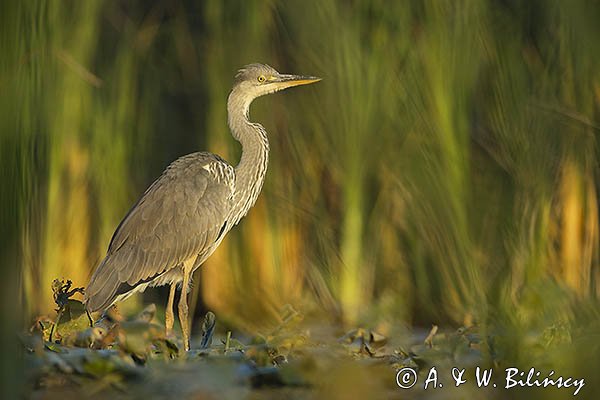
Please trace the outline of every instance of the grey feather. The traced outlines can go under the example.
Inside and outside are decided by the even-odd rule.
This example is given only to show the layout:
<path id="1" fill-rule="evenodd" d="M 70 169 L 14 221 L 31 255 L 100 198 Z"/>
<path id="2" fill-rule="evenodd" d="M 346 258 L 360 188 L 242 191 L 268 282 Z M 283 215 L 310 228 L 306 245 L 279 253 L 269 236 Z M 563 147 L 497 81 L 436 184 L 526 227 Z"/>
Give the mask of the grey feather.
<path id="1" fill-rule="evenodd" d="M 94 312 L 114 300 L 119 284 L 126 283 L 133 287 L 149 278 L 173 268 L 195 255 L 205 252 L 207 247 L 217 240 L 220 228 L 226 220 L 232 204 L 231 198 L 234 182 L 218 179 L 210 173 L 209 165 L 218 164 L 223 168 L 233 171 L 233 167 L 217 156 L 203 152 L 186 155 L 174 161 L 154 183 L 145 192 L 142 197 L 128 213 L 117 229 L 110 243 L 106 257 L 96 270 L 87 288 L 87 302 L 89 310 Z"/>
<path id="2" fill-rule="evenodd" d="M 218 156 L 208 153 L 194 153 L 181 157 L 168 166 L 161 176 L 153 182 L 119 224 L 110 242 L 106 256 L 96 269 L 86 289 L 86 306 L 91 312 L 103 309 L 137 291 L 143 291 L 146 287 L 184 282 L 189 282 L 189 276 L 217 247 L 228 231 L 244 217 L 257 200 L 265 178 L 268 161 L 269 147 L 266 131 L 260 124 L 248 121 L 249 106 L 255 98 L 290 87 L 315 82 L 320 79 L 314 77 L 280 74 L 271 67 L 260 64 L 251 64 L 239 70 L 227 102 L 228 122 L 233 138 L 242 144 L 242 156 L 235 169 Z M 180 318 L 187 318 L 187 309 L 180 310 Z M 187 331 L 183 329 L 184 339 L 187 348 Z"/>

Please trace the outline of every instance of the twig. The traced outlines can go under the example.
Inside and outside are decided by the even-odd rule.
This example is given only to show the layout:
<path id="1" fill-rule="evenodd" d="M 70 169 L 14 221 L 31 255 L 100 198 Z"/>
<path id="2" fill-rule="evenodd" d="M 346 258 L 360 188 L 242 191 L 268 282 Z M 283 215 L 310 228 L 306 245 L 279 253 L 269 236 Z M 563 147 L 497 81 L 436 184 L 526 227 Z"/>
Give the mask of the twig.
<path id="1" fill-rule="evenodd" d="M 227 333 L 225 345 L 224 351 L 225 355 L 228 351 L 230 346 L 231 335 L 231 331 L 228 331 Z"/>
<path id="2" fill-rule="evenodd" d="M 431 329 L 427 337 L 425 338 L 424 343 L 425 344 L 429 346 L 430 348 L 433 347 L 433 338 L 436 334 L 438 330 L 438 326 L 434 324 Z"/>
<path id="3" fill-rule="evenodd" d="M 64 64 L 70 68 L 85 81 L 89 83 L 95 87 L 101 87 L 103 83 L 102 79 L 97 76 L 87 69 L 73 58 L 69 53 L 63 50 L 57 50 L 56 54 L 59 60 L 61 60 Z"/>

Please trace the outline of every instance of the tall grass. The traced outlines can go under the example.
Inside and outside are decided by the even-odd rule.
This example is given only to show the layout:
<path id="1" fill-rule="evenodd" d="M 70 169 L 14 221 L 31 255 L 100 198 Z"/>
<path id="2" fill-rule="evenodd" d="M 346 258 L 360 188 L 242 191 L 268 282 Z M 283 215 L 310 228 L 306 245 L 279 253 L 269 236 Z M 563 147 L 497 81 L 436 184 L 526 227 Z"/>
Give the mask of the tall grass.
<path id="1" fill-rule="evenodd" d="M 131 95 L 137 88 L 136 63 L 139 55 L 132 49 L 132 43 L 125 42 L 118 48 L 104 49 L 99 35 L 109 36 L 110 30 L 103 23 L 106 10 L 99 1 L 67 8 L 59 4 L 23 4 L 14 11 L 28 26 L 18 26 L 20 40 L 12 44 L 19 58 L 11 59 L 9 74 L 4 77 L 9 84 L 12 74 L 17 73 L 19 97 L 24 103 L 19 105 L 18 128 L 9 132 L 13 139 L 25 143 L 31 141 L 35 151 L 30 160 L 30 168 L 23 177 L 31 188 L 23 206 L 27 210 L 20 230 L 23 280 L 28 315 L 50 310 L 52 306 L 49 282 L 56 277 L 66 276 L 78 285 L 85 285 L 91 269 L 104 251 L 115 225 L 125 212 L 132 196 L 139 191 L 130 189 L 134 154 L 142 160 L 145 136 L 135 136 L 139 129 L 143 135 L 148 126 L 143 117 L 149 111 L 142 109 L 133 114 L 133 110 L 151 101 L 151 96 L 141 99 Z M 115 29 L 133 29 L 114 15 Z M 104 57 L 109 57 L 108 66 Z"/>
<path id="2" fill-rule="evenodd" d="M 5 398 L 15 398 L 23 379 L 21 372 L 22 361 L 15 332 L 21 329 L 26 319 L 23 315 L 23 281 L 21 275 L 23 261 L 21 256 L 22 232 L 29 211 L 29 199 L 34 195 L 36 162 L 35 157 L 36 141 L 32 131 L 36 124 L 29 119 L 23 118 L 23 114 L 36 108 L 36 101 L 31 97 L 20 96 L 23 90 L 33 94 L 36 86 L 36 69 L 26 62 L 30 56 L 26 51 L 26 43 L 37 43 L 40 39 L 40 33 L 23 14 L 23 5 L 13 3 L 3 6 L 0 28 L 0 47 L 4 53 L 0 61 L 0 136 L 0 158 L 2 165 L 0 176 L 3 188 L 0 193 L 0 272 L 5 281 L 0 296 L 0 306 L 2 322 L 0 329 L 0 340 L 4 346 L 4 353 L 0 363 L 0 397 Z M 26 23 L 29 28 L 23 36 L 14 33 L 22 30 Z"/>

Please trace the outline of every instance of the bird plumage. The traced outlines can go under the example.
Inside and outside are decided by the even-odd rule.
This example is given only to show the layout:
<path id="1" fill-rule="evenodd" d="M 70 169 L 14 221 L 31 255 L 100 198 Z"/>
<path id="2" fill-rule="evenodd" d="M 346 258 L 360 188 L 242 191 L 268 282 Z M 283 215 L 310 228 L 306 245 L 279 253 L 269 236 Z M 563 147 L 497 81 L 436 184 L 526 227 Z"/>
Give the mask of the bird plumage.
<path id="1" fill-rule="evenodd" d="M 151 185 L 119 224 L 108 247 L 107 255 L 96 269 L 86 289 L 86 308 L 91 312 L 103 310 L 112 304 L 150 286 L 171 285 L 168 304 L 165 316 L 167 333 L 174 323 L 172 310 L 175 284 L 182 283 L 182 300 L 178 303 L 185 350 L 189 349 L 189 325 L 186 293 L 191 274 L 212 254 L 228 231 L 243 218 L 256 201 L 263 185 L 268 162 L 269 146 L 266 132 L 260 124 L 249 121 L 249 106 L 255 98 L 294 86 L 312 83 L 321 79 L 311 77 L 280 74 L 270 66 L 252 63 L 239 70 L 227 102 L 228 122 L 232 135 L 242 146 L 242 155 L 239 163 L 235 168 L 216 155 L 204 152 L 194 153 L 181 157 L 170 164 L 160 177 Z"/>
<path id="2" fill-rule="evenodd" d="M 235 180 L 234 168 L 218 156 L 203 152 L 186 155 L 174 161 L 148 189 L 128 213 L 115 231 L 106 256 L 94 273 L 86 291 L 88 311 L 92 312 L 106 308 L 119 297 L 123 298 L 146 287 L 166 284 L 165 276 L 180 280 L 179 274 L 168 273 L 187 259 L 198 256 L 198 265 L 214 251 L 223 227 L 231 210 Z"/>

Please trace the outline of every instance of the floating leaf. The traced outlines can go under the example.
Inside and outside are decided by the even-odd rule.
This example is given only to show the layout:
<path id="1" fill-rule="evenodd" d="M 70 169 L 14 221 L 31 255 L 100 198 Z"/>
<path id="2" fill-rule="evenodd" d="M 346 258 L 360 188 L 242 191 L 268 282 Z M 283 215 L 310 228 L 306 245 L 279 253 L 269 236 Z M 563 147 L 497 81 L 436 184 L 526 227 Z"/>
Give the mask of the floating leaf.
<path id="1" fill-rule="evenodd" d="M 69 346 L 81 347 L 85 347 L 89 348 L 93 347 L 94 343 L 102 340 L 106 335 L 106 331 L 99 327 L 91 327 L 81 331 L 77 331 L 70 333 L 67 337 L 62 340 L 62 344 Z"/>
<path id="2" fill-rule="evenodd" d="M 60 340 L 78 332 L 86 329 L 91 326 L 91 321 L 83 304 L 79 300 L 68 299 L 61 310 L 59 310 L 57 321 L 52 336 L 52 340 Z"/>
<path id="3" fill-rule="evenodd" d="M 126 322 L 121 322 L 118 327 L 117 336 L 117 341 L 118 345 L 124 352 L 144 358 L 151 352 L 153 344 L 157 340 L 165 340 L 165 332 L 164 327 L 156 324 L 139 321 L 130 321 Z"/>
<path id="4" fill-rule="evenodd" d="M 150 323 L 153 319 L 156 313 L 156 306 L 155 304 L 151 304 L 147 306 L 134 318 L 134 320 L 142 322 Z"/>

